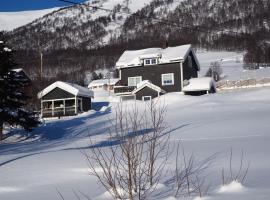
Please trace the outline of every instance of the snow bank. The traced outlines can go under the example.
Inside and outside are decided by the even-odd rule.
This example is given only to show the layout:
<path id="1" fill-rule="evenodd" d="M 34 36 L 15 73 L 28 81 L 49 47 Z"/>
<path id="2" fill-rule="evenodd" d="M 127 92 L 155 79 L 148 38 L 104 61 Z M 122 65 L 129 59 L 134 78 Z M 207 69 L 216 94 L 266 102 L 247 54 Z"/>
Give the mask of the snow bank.
<path id="1" fill-rule="evenodd" d="M 231 193 L 242 192 L 244 189 L 243 185 L 240 182 L 236 181 L 232 181 L 232 182 L 226 185 L 221 186 L 218 191 L 218 193 Z"/>

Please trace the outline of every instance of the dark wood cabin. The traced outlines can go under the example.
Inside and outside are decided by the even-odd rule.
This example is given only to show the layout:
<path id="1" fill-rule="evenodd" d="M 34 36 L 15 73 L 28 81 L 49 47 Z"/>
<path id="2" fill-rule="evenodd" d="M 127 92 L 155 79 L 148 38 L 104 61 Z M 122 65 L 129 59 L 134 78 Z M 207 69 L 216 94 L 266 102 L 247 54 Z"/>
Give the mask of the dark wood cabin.
<path id="1" fill-rule="evenodd" d="M 190 45 L 182 45 L 184 46 L 173 47 L 169 47 L 165 49 L 155 48 L 133 51 L 125 51 L 116 64 L 117 70 L 118 68 L 122 87 L 118 87 L 115 91 L 127 95 L 124 90 L 126 86 L 127 89 L 133 87 L 136 89 L 137 85 L 144 80 L 148 80 L 152 84 L 160 88 L 166 92 L 178 92 L 182 91 L 185 82 L 192 78 L 197 78 L 200 67 L 197 59 L 195 54 Z M 151 89 L 144 89 L 143 95 L 148 94 L 153 98 L 157 97 L 156 96 Z M 142 96 L 142 94 L 138 94 L 138 96 Z M 119 88 L 122 90 L 120 92 Z"/>
<path id="2" fill-rule="evenodd" d="M 93 92 L 88 89 L 78 85 L 59 81 L 57 81 L 40 92 L 39 91 L 38 97 L 41 101 L 41 117 L 53 117 L 70 116 L 75 115 L 92 109 L 92 103 L 91 98 L 93 98 Z"/>

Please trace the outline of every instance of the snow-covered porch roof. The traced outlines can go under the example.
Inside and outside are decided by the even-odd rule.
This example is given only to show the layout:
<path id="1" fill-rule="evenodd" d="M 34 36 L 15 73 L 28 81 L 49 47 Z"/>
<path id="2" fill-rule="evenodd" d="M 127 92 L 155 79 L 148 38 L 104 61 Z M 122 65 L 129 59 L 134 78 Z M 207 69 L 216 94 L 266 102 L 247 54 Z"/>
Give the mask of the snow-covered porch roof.
<path id="1" fill-rule="evenodd" d="M 80 86 L 76 84 L 75 84 L 59 81 L 56 82 L 50 85 L 38 93 L 38 98 L 40 99 L 47 94 L 56 88 L 59 88 L 72 94 L 75 96 L 90 97 L 94 97 L 94 92 L 84 87 Z"/>
<path id="2" fill-rule="evenodd" d="M 114 85 L 121 79 L 117 78 L 114 78 L 110 79 L 105 79 L 93 80 L 88 86 L 88 88 L 101 86 L 106 85 Z"/>

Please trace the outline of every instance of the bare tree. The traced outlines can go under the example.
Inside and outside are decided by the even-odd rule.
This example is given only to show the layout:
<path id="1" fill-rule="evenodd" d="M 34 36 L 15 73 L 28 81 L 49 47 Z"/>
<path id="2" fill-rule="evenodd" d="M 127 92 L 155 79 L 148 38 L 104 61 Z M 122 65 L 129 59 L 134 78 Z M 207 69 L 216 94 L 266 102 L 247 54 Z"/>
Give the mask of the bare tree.
<path id="1" fill-rule="evenodd" d="M 217 61 L 210 63 L 210 67 L 209 67 L 208 71 L 207 71 L 205 76 L 208 77 L 212 77 L 216 82 L 221 80 L 222 70 L 222 69 L 219 62 Z"/>
<path id="2" fill-rule="evenodd" d="M 145 199 L 154 191 L 157 184 L 158 184 L 168 157 L 168 142 L 169 132 L 167 129 L 165 122 L 165 114 L 166 110 L 165 106 L 161 105 L 157 102 L 151 101 L 141 113 L 135 104 L 135 106 L 129 110 L 127 109 L 123 109 L 123 103 L 117 106 L 115 119 L 112 122 L 109 139 L 111 141 L 117 141 L 118 145 L 111 145 L 107 148 L 103 147 L 94 147 L 88 152 L 84 154 L 87 158 L 91 174 L 98 178 L 99 181 L 115 199 Z M 95 145 L 92 140 L 93 147 Z"/>
<path id="3" fill-rule="evenodd" d="M 193 194 L 197 194 L 201 197 L 207 194 L 208 191 L 210 187 L 210 183 L 206 184 L 205 179 L 202 175 L 204 171 L 208 169 L 215 158 L 216 154 L 213 155 L 200 162 L 195 162 L 195 158 L 193 154 L 189 155 L 189 156 L 185 153 L 185 149 L 179 143 L 177 147 L 177 150 L 175 166 L 175 190 L 174 195 L 175 197 L 184 196 L 190 196 Z M 180 152 L 181 150 L 182 154 L 181 156 Z"/>
<path id="4" fill-rule="evenodd" d="M 236 170 L 236 173 L 234 173 L 233 166 L 233 151 L 231 147 L 230 151 L 229 166 L 229 175 L 226 175 L 224 168 L 222 168 L 221 172 L 222 180 L 222 184 L 224 185 L 229 183 L 233 181 L 237 181 L 241 183 L 245 183 L 244 182 L 247 176 L 249 170 L 250 164 L 249 162 L 245 167 L 244 164 L 245 161 L 244 156 L 244 152 L 245 151 L 241 150 L 241 154 L 238 165 L 239 165 Z"/>

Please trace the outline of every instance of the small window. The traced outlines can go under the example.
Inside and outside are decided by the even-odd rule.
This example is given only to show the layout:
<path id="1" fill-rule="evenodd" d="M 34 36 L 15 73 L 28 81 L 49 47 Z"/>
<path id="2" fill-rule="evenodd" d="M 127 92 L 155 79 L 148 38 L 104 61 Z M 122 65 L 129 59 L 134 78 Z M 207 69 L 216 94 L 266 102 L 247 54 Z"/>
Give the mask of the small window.
<path id="1" fill-rule="evenodd" d="M 137 86 L 137 84 L 138 84 L 142 81 L 142 77 L 141 76 L 137 76 L 135 77 L 128 77 L 128 86 Z"/>
<path id="2" fill-rule="evenodd" d="M 142 100 L 145 101 L 149 101 L 153 98 L 150 96 L 142 96 Z"/>
<path id="3" fill-rule="evenodd" d="M 174 85 L 174 74 L 173 73 L 170 73 L 166 74 L 162 74 L 162 85 Z"/>
<path id="4" fill-rule="evenodd" d="M 150 59 L 146 59 L 145 61 L 145 65 L 150 65 L 151 64 L 151 60 Z"/>
<path id="5" fill-rule="evenodd" d="M 152 65 L 157 64 L 157 59 L 152 59 L 151 62 L 151 64 L 154 64 Z"/>
<path id="6" fill-rule="evenodd" d="M 144 62 L 145 65 L 153 65 L 157 64 L 157 58 L 153 58 L 151 59 L 145 59 Z"/>

